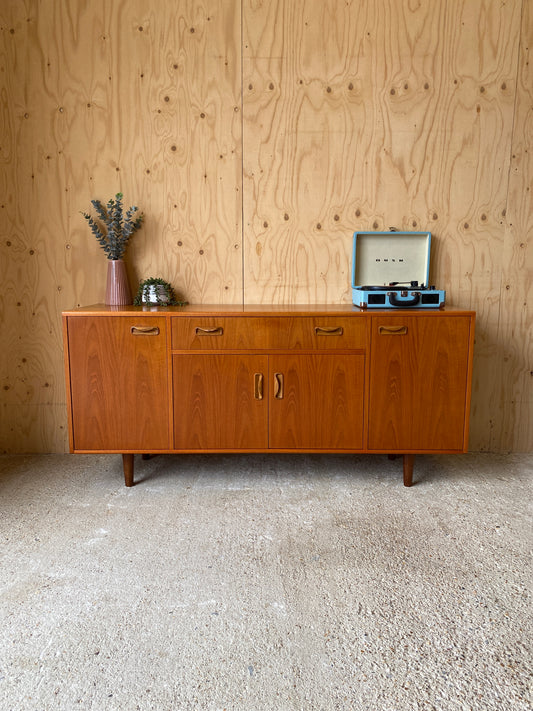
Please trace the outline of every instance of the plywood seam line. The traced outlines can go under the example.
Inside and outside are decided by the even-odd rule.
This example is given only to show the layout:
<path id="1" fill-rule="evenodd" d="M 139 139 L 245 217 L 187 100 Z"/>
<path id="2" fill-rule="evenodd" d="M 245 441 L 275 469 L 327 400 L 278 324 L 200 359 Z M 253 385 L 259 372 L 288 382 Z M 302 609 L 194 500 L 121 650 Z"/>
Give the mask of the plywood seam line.
<path id="1" fill-rule="evenodd" d="M 241 283 L 242 303 L 243 307 L 245 303 L 245 255 L 244 196 L 244 83 L 244 23 L 243 0 L 240 0 L 240 96 L 241 130 L 241 135 L 240 139 L 241 143 L 241 192 L 240 196 L 241 208 Z"/>

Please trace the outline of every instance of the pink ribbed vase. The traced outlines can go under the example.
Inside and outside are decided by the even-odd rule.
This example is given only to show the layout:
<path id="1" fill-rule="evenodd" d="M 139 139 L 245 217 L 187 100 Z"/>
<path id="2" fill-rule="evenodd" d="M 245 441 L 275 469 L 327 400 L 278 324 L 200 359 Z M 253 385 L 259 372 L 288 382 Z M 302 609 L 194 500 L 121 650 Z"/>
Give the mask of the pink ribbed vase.
<path id="1" fill-rule="evenodd" d="M 116 260 L 108 260 L 108 265 L 105 305 L 120 306 L 133 304 L 125 265 L 122 259 Z"/>

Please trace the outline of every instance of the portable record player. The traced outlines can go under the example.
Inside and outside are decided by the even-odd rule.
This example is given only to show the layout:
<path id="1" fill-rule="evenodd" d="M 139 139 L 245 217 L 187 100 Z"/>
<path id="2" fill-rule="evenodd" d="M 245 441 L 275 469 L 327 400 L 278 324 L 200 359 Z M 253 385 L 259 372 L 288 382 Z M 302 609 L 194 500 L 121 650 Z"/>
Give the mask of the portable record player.
<path id="1" fill-rule="evenodd" d="M 361 309 L 372 308 L 438 308 L 445 304 L 445 291 L 428 286 L 429 278 L 431 232 L 404 232 L 392 230 L 388 232 L 355 232 L 353 236 L 352 291 L 353 304 Z"/>

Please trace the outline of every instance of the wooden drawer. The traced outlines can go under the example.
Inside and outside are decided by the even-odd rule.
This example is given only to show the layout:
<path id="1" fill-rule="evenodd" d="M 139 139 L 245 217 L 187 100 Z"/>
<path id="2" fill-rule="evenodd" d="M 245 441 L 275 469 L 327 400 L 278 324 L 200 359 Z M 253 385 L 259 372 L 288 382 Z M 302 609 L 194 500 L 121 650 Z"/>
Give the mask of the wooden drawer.
<path id="1" fill-rule="evenodd" d="M 172 350 L 196 350 L 205 351 L 228 350 L 365 350 L 367 342 L 367 319 L 355 316 L 350 318 L 330 316 L 296 317 L 199 317 L 172 318 Z"/>
<path id="2" fill-rule="evenodd" d="M 230 317 L 194 317 L 172 318 L 171 335 L 172 350 L 200 350 L 204 351 L 223 350 L 240 350 L 263 349 L 268 347 L 268 328 L 267 323 L 270 319 L 256 318 Z"/>
<path id="3" fill-rule="evenodd" d="M 274 350 L 282 349 L 299 350 L 365 350 L 367 343 L 367 319 L 359 317 L 314 316 L 310 317 L 284 318 L 278 320 L 278 330 L 269 347 Z"/>

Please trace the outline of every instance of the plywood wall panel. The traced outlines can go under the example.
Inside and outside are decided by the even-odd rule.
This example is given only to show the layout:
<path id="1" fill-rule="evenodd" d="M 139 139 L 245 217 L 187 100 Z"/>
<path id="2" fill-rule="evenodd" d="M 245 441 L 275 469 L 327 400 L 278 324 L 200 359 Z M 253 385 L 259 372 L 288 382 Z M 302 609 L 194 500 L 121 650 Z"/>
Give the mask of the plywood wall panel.
<path id="1" fill-rule="evenodd" d="M 354 158 L 356 144 L 362 158 L 370 142 L 367 113 L 373 114 L 372 102 L 363 95 L 363 88 L 353 82 L 355 73 L 350 65 L 354 56 L 364 57 L 353 49 L 363 41 L 367 10 L 362 10 L 356 22 L 354 5 L 325 3 L 280 2 L 269 5 L 246 2 L 244 6 L 244 58 L 243 62 L 244 132 L 244 208 L 245 300 L 254 302 L 317 302 L 329 300 L 344 301 L 349 299 L 348 244 L 351 222 L 347 209 L 347 192 L 352 184 L 361 180 L 360 166 Z"/>

